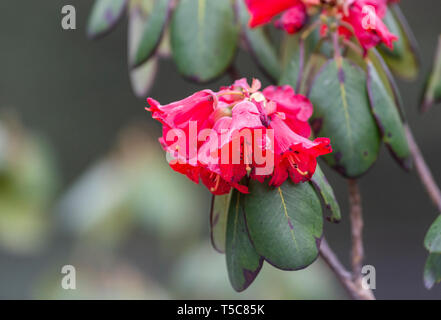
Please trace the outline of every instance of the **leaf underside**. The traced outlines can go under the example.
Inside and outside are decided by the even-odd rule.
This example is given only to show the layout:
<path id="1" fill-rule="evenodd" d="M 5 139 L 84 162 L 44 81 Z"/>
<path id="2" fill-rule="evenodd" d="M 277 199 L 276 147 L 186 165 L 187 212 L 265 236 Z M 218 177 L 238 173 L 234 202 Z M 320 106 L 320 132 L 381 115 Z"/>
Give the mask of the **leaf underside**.
<path id="1" fill-rule="evenodd" d="M 226 227 L 227 223 L 228 211 L 229 210 L 232 192 L 228 194 L 224 195 L 212 196 L 212 201 L 210 215 L 210 229 L 211 241 L 214 249 L 221 253 L 225 252 Z"/>
<path id="2" fill-rule="evenodd" d="M 93 6 L 91 13 L 89 17 L 87 28 L 87 33 L 88 37 L 92 38 L 96 38 L 104 35 L 111 31 L 117 24 L 121 18 L 126 8 L 127 4 L 127 0 L 96 0 Z"/>
<path id="3" fill-rule="evenodd" d="M 441 253 L 431 253 L 428 258 L 424 269 L 424 283 L 427 289 L 431 289 L 434 285 L 440 282 L 441 282 Z"/>
<path id="4" fill-rule="evenodd" d="M 235 7 L 239 20 L 243 38 L 244 38 L 246 45 L 252 56 L 253 56 L 257 63 L 268 76 L 273 79 L 279 79 L 281 72 L 281 67 L 279 63 L 279 59 L 274 45 L 269 37 L 265 32 L 265 28 L 257 28 L 253 29 L 249 28 L 248 24 L 250 16 L 243 0 L 235 0 Z"/>
<path id="5" fill-rule="evenodd" d="M 407 80 L 412 80 L 417 77 L 419 70 L 419 60 L 418 45 L 416 42 L 415 38 L 408 25 L 406 20 L 397 5 L 391 5 L 384 18 L 384 22 L 390 31 L 394 34 L 398 36 L 398 40 L 394 42 L 394 49 L 392 50 L 382 45 L 378 48 L 387 64 L 395 75 Z"/>
<path id="6" fill-rule="evenodd" d="M 426 111 L 436 103 L 441 101 L 441 35 L 438 40 L 438 46 L 437 50 L 435 54 L 433 69 L 428 78 L 426 84 L 424 91 L 423 101 L 421 103 L 421 111 L 424 112 Z"/>
<path id="7" fill-rule="evenodd" d="M 367 86 L 370 104 L 375 119 L 382 135 L 383 141 L 385 143 L 392 155 L 405 170 L 411 170 L 412 161 L 411 154 L 402 120 L 398 108 L 395 103 L 394 97 L 388 92 L 377 70 L 371 61 L 367 61 Z"/>
<path id="8" fill-rule="evenodd" d="M 135 67 L 139 66 L 148 60 L 154 53 L 159 45 L 162 35 L 166 26 L 169 14 L 171 5 L 171 0 L 156 0 L 153 9 L 148 18 L 143 28 L 139 43 L 132 58 L 131 63 L 132 66 Z"/>
<path id="9" fill-rule="evenodd" d="M 424 243 L 427 250 L 431 253 L 441 253 L 441 216 L 439 216 L 431 226 L 429 230 L 426 235 Z"/>
<path id="10" fill-rule="evenodd" d="M 332 188 L 322 171 L 318 164 L 314 175 L 311 179 L 311 183 L 313 184 L 317 191 L 321 196 L 327 209 L 331 214 L 327 219 L 332 222 L 339 222 L 341 219 L 341 213 L 340 208 Z"/>
<path id="11" fill-rule="evenodd" d="M 228 216 L 226 239 L 226 260 L 228 273 L 230 281 L 234 289 L 239 292 L 245 290 L 254 280 L 258 274 L 263 264 L 263 258 L 258 254 L 254 248 L 247 231 L 244 208 L 243 205 L 243 194 L 241 194 L 236 190 L 234 190 L 231 197 L 231 204 L 229 209 Z"/>

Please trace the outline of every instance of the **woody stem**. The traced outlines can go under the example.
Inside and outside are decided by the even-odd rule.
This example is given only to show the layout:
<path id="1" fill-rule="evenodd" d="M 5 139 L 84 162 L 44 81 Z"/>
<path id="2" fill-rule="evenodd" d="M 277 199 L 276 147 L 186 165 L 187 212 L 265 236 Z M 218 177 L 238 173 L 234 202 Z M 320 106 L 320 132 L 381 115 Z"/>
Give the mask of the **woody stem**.
<path id="1" fill-rule="evenodd" d="M 373 293 L 369 290 L 364 289 L 362 286 L 362 264 L 364 257 L 364 251 L 362 234 L 364 222 L 363 221 L 362 211 L 361 196 L 357 180 L 353 179 L 349 179 L 348 182 L 349 195 L 350 215 L 351 228 L 352 246 L 351 258 L 352 268 L 352 279 L 356 287 L 364 294 L 374 299 Z"/>
<path id="2" fill-rule="evenodd" d="M 352 248 L 352 274 L 354 281 L 358 279 L 361 275 L 362 262 L 364 255 L 364 251 L 362 237 L 363 222 L 362 213 L 361 198 L 359 188 L 356 180 L 350 179 L 348 181 L 349 194 L 350 216 L 351 226 Z"/>
<path id="3" fill-rule="evenodd" d="M 322 241 L 320 249 L 320 255 L 337 277 L 337 278 L 348 293 L 353 299 L 360 300 L 375 300 L 372 290 L 363 288 L 362 281 L 362 276 L 361 272 L 362 268 L 362 262 L 364 257 L 364 253 L 362 237 L 363 222 L 362 215 L 361 196 L 356 179 L 348 179 L 349 195 L 350 212 L 352 245 L 352 272 L 347 271 L 324 239 Z"/>
<path id="4" fill-rule="evenodd" d="M 355 300 L 374 300 L 375 298 L 373 295 L 371 290 L 367 290 L 358 285 L 353 281 L 351 273 L 345 269 L 345 268 L 341 263 L 336 255 L 330 247 L 325 239 L 322 239 L 320 250 L 320 256 L 327 264 L 334 273 L 341 284 L 351 298 Z"/>
<path id="5" fill-rule="evenodd" d="M 422 154 L 408 125 L 405 125 L 405 130 L 407 138 L 413 159 L 418 175 L 430 198 L 437 208 L 440 213 L 441 211 L 441 193 L 440 189 L 435 181 L 431 172 Z"/>

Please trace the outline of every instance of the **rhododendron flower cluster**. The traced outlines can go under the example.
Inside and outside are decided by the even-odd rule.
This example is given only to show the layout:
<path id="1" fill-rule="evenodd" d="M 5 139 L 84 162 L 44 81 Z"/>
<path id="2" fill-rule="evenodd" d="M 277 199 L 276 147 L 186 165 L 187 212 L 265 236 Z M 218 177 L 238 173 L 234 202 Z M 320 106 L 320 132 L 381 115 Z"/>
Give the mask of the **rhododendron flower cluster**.
<path id="1" fill-rule="evenodd" d="M 398 37 L 390 32 L 382 20 L 386 14 L 388 3 L 397 2 L 400 0 L 244 0 L 251 14 L 251 18 L 249 23 L 250 27 L 255 27 L 269 22 L 276 16 L 281 14 L 280 18 L 274 22 L 277 27 L 282 28 L 287 32 L 292 34 L 297 32 L 308 22 L 308 8 L 318 7 L 323 9 L 324 16 L 336 16 L 343 22 L 338 29 L 339 34 L 349 38 L 353 35 L 357 38 L 364 50 L 367 50 L 383 42 L 389 48 L 393 48 L 393 41 L 397 41 Z M 322 35 L 326 34 L 328 28 L 326 24 L 323 24 L 321 30 Z"/>
<path id="2" fill-rule="evenodd" d="M 263 183 L 267 181 L 271 186 L 279 186 L 290 177 L 294 183 L 304 182 L 310 179 L 316 170 L 317 157 L 331 152 L 330 140 L 326 138 L 317 138 L 313 141 L 308 139 L 311 133 L 308 121 L 314 109 L 307 98 L 294 92 L 290 86 L 270 86 L 260 92 L 261 83 L 255 78 L 250 87 L 246 80 L 241 78 L 228 87 L 223 87 L 217 92 L 202 90 L 182 100 L 164 105 L 151 98 L 147 99 L 152 117 L 163 124 L 163 134 L 159 141 L 170 158 L 169 163 L 172 169 L 183 174 L 196 183 L 201 180 L 214 195 L 227 194 L 233 187 L 243 193 L 248 193 L 247 179 L 254 179 Z"/>

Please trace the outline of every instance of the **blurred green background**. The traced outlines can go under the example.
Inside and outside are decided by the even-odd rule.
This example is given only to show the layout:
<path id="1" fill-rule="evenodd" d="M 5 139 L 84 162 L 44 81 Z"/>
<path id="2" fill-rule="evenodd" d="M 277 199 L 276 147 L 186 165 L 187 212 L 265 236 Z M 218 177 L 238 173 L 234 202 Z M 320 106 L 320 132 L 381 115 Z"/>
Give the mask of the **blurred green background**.
<path id="1" fill-rule="evenodd" d="M 127 70 L 126 41 L 127 26 L 125 19 L 113 33 L 99 41 L 89 41 L 84 34 L 92 1 L 80 0 L 17 0 L 0 2 L 0 38 L 2 42 L 0 59 L 0 299 L 43 298 L 280 298 L 346 298 L 345 294 L 320 260 L 304 271 L 283 272 L 266 265 L 254 284 L 245 293 L 235 294 L 228 281 L 224 258 L 211 248 L 208 237 L 209 193 L 168 168 L 157 140 L 161 128 L 144 109 L 146 103 L 133 95 Z M 379 299 L 441 298 L 441 286 L 435 286 L 430 292 L 423 287 L 422 273 L 427 253 L 422 244 L 425 233 L 437 214 L 414 173 L 407 175 L 383 151 L 378 163 L 361 181 L 365 214 L 365 238 L 366 264 L 375 265 L 377 277 L 375 294 Z M 399 83 L 411 125 L 436 179 L 441 183 L 440 107 L 436 107 L 422 118 L 417 112 L 417 105 L 426 74 L 430 66 L 438 35 L 441 31 L 441 2 L 437 0 L 414 1 L 403 0 L 401 6 L 420 44 L 423 64 L 418 82 Z M 215 89 L 230 82 L 227 76 L 204 86 L 192 84 L 181 78 L 170 60 L 162 58 L 156 80 L 149 95 L 164 103 L 179 99 L 205 87 Z M 339 225 L 326 224 L 326 237 L 344 263 L 348 263 L 350 248 L 348 217 L 344 215 Z M 76 266 L 78 289 L 69 291 L 61 289 L 61 267 L 68 264 Z M 61 27 L 61 7 L 66 4 L 74 5 L 77 12 L 77 30 L 64 31 Z M 336 173 L 326 169 L 328 178 L 334 187 L 343 210 L 347 213 L 346 184 Z M 264 78 L 245 53 L 239 51 L 236 65 L 243 76 Z"/>

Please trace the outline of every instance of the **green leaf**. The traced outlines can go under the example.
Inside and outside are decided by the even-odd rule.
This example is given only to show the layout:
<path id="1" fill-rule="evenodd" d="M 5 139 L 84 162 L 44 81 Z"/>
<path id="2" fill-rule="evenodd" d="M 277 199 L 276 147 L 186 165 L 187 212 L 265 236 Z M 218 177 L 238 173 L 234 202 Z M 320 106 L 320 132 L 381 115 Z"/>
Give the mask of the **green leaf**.
<path id="1" fill-rule="evenodd" d="M 394 49 L 391 50 L 383 45 L 380 46 L 379 49 L 384 59 L 395 75 L 411 81 L 417 77 L 419 70 L 418 46 L 415 38 L 405 18 L 397 5 L 391 5 L 389 10 L 384 18 L 384 22 L 390 31 L 399 38 L 394 44 Z"/>
<path id="2" fill-rule="evenodd" d="M 439 216 L 431 226 L 427 234 L 426 235 L 424 242 L 426 249 L 431 253 L 441 253 L 441 216 Z"/>
<path id="3" fill-rule="evenodd" d="M 305 60 L 305 43 L 300 41 L 299 36 L 295 36 L 287 35 L 285 39 L 284 46 L 284 56 L 283 60 L 286 60 L 283 67 L 283 71 L 278 84 L 283 85 L 289 84 L 296 92 L 299 92 L 303 74 L 304 70 Z"/>
<path id="4" fill-rule="evenodd" d="M 302 93 L 307 84 L 308 78 L 311 74 L 309 71 L 313 71 L 310 66 L 315 66 L 327 60 L 326 56 L 329 54 L 327 46 L 328 42 L 322 39 L 317 29 L 305 39 L 301 40 L 300 35 L 293 35 L 285 34 L 282 46 L 282 61 L 283 71 L 279 83 L 281 85 L 287 84 L 294 88 L 297 93 Z"/>
<path id="5" fill-rule="evenodd" d="M 156 0 L 153 9 L 148 18 L 143 28 L 142 35 L 134 55 L 133 60 L 131 64 L 135 67 L 140 65 L 149 59 L 153 55 L 157 48 L 159 44 L 167 22 L 169 14 L 171 10 L 171 0 Z"/>
<path id="6" fill-rule="evenodd" d="M 139 98 L 145 99 L 154 81 L 158 66 L 158 59 L 154 57 L 136 68 L 129 70 L 131 84 L 134 94 Z M 146 24 L 147 18 L 142 9 L 138 7 L 133 7 L 129 13 L 128 36 L 128 55 L 130 62 L 133 58 L 141 40 L 144 28 Z"/>
<path id="7" fill-rule="evenodd" d="M 379 52 L 374 47 L 369 51 L 368 56 L 370 60 L 373 64 L 377 71 L 381 79 L 383 84 L 390 95 L 394 98 L 395 104 L 398 109 L 401 118 L 403 122 L 406 122 L 406 116 L 404 108 L 404 104 L 398 87 L 392 74 L 389 68 Z"/>
<path id="8" fill-rule="evenodd" d="M 96 0 L 92 9 L 88 22 L 87 31 L 87 35 L 91 38 L 96 38 L 110 32 L 113 27 L 115 27 L 118 22 L 122 16 L 126 8 L 127 0 Z"/>
<path id="9" fill-rule="evenodd" d="M 421 111 L 424 112 L 426 111 L 436 103 L 441 101 L 441 36 L 439 36 L 438 43 L 438 47 L 435 54 L 433 69 L 429 76 L 424 90 L 424 94 L 423 99 L 421 105 Z"/>
<path id="10" fill-rule="evenodd" d="M 221 75 L 232 62 L 236 50 L 238 35 L 238 28 L 235 22 L 233 9 L 230 0 L 218 0 L 214 1 L 206 0 L 180 0 L 173 15 L 171 26 L 171 44 L 173 56 L 179 70 L 183 75 L 193 80 L 203 82 L 211 80 L 216 77 Z"/>
<path id="11" fill-rule="evenodd" d="M 311 180 L 312 184 L 313 184 L 317 191 L 321 196 L 327 209 L 328 209 L 332 215 L 326 218 L 332 222 L 339 222 L 341 219 L 341 211 L 333 190 L 320 167 L 317 164 L 316 170 Z"/>
<path id="12" fill-rule="evenodd" d="M 212 196 L 212 200 L 210 214 L 210 227 L 211 241 L 214 249 L 221 253 L 225 253 L 225 246 L 226 230 L 228 211 L 229 210 L 232 192 L 228 193 L 230 194 L 224 195 Z"/>
<path id="13" fill-rule="evenodd" d="M 435 284 L 441 282 L 441 254 L 439 253 L 431 253 L 428 258 L 424 269 L 424 283 L 427 289 L 431 289 Z"/>
<path id="14" fill-rule="evenodd" d="M 130 70 L 130 78 L 132 89 L 136 97 L 143 99 L 146 99 L 149 91 L 154 83 L 155 78 L 158 68 L 158 58 L 154 57 L 140 66 L 134 69 Z"/>
<path id="15" fill-rule="evenodd" d="M 281 187 L 275 188 L 252 180 L 249 185 L 250 194 L 245 197 L 245 208 L 248 230 L 257 253 L 262 256 L 270 263 L 278 268 L 285 270 L 296 270 L 304 268 L 314 262 L 319 252 L 319 244 L 322 236 L 323 222 L 321 203 L 313 187 L 308 183 L 294 184 L 290 181 L 285 182 Z"/>
<path id="16" fill-rule="evenodd" d="M 243 206 L 243 197 L 246 197 L 235 190 L 234 190 L 231 201 L 231 205 L 228 212 L 227 232 L 226 243 L 226 259 L 229 278 L 234 289 L 239 292 L 245 290 L 254 280 L 258 274 L 263 264 L 263 258 L 257 254 L 249 237 L 246 225 L 245 214 Z"/>
<path id="17" fill-rule="evenodd" d="M 250 16 L 243 0 L 235 0 L 235 8 L 238 16 L 242 34 L 247 48 L 258 64 L 269 77 L 273 79 L 279 79 L 281 72 L 281 67 L 279 63 L 279 60 L 275 46 L 270 39 L 264 28 L 260 28 L 250 29 L 248 25 L 249 19 Z"/>
<path id="18" fill-rule="evenodd" d="M 405 170 L 410 170 L 412 165 L 412 159 L 411 154 L 402 120 L 398 108 L 395 103 L 394 97 L 390 95 L 373 63 L 367 60 L 367 86 L 369 99 L 373 114 L 382 135 L 383 141 L 388 148 L 392 155 Z"/>
<path id="19" fill-rule="evenodd" d="M 323 66 L 328 60 L 325 55 L 314 53 L 309 56 L 308 61 L 306 64 L 304 73 L 298 93 L 306 95 L 308 92 L 308 88 L 310 88 L 312 83 L 316 76 Z"/>
<path id="20" fill-rule="evenodd" d="M 314 113 L 312 119 L 312 126 L 317 136 L 330 137 L 334 153 L 324 156 L 325 161 L 333 168 L 346 177 L 356 178 L 366 172 L 376 161 L 380 147 L 380 135 L 374 119 L 370 110 L 366 86 L 366 76 L 358 67 L 352 65 L 344 59 L 339 60 L 330 60 L 317 75 L 310 91 L 309 97 L 314 107 Z"/>

